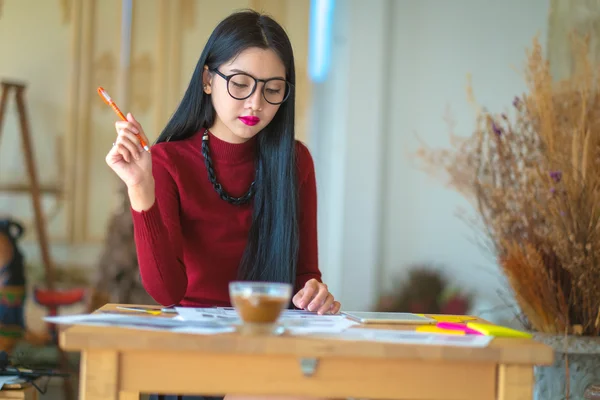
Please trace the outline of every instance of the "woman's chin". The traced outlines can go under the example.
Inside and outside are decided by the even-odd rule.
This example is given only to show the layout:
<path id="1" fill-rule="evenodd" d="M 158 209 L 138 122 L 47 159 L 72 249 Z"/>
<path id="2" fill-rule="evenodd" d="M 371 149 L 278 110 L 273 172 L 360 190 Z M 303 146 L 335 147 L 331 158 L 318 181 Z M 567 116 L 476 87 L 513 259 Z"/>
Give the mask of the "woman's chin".
<path id="1" fill-rule="evenodd" d="M 237 127 L 233 132 L 235 136 L 244 141 L 250 140 L 254 137 L 259 133 L 261 129 L 262 128 L 257 125 L 253 126 L 248 126 L 242 123 L 239 123 L 243 126 Z"/>

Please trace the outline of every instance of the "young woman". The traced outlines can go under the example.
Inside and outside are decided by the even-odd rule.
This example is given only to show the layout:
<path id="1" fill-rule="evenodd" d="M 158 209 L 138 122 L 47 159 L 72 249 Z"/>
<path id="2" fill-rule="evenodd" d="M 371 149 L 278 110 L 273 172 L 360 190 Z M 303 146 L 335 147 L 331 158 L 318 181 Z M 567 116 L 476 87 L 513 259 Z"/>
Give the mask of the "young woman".
<path id="1" fill-rule="evenodd" d="M 282 27 L 271 18 L 252 11 L 231 14 L 215 28 L 203 50 L 182 101 L 149 153 L 143 150 L 135 134 L 139 134 L 148 142 L 143 129 L 130 113 L 126 122 L 116 122 L 117 138 L 105 161 L 127 185 L 132 211 L 136 244 L 142 281 L 149 294 L 161 305 L 204 306 L 229 306 L 228 283 L 236 279 L 284 282 L 293 284 L 295 289 L 292 301 L 295 306 L 322 314 L 339 312 L 340 306 L 322 281 L 317 261 L 317 208 L 314 165 L 308 149 L 294 138 L 295 72 L 292 45 Z"/>

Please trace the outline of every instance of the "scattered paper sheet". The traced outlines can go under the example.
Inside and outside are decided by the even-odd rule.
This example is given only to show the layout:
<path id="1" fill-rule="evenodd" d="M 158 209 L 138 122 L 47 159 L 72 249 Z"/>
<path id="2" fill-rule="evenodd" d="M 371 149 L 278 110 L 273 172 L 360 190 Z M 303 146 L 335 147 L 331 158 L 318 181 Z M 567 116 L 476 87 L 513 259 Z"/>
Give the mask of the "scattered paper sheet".
<path id="1" fill-rule="evenodd" d="M 234 309 L 222 308 L 178 308 L 178 315 L 169 318 L 146 315 L 129 315 L 108 312 L 104 313 L 69 315 L 65 316 L 45 317 L 45 321 L 57 324 L 107 326 L 114 326 L 140 329 L 169 331 L 194 334 L 212 334 L 232 332 L 242 323 Z M 333 333 L 342 332 L 358 323 L 349 320 L 340 315 L 320 315 L 310 312 L 291 310 L 285 310 L 279 322 L 289 334 Z"/>
<path id="2" fill-rule="evenodd" d="M 166 318 L 150 316 L 138 316 L 122 315 L 107 313 L 99 313 L 97 314 L 85 314 L 49 317 L 44 318 L 45 321 L 57 324 L 79 325 L 112 326 L 151 330 L 158 330 L 202 334 L 213 334 L 217 333 L 230 332 L 235 329 L 230 326 L 222 323 L 211 321 L 184 321 L 173 318 Z"/>
<path id="3" fill-rule="evenodd" d="M 279 322 L 288 333 L 295 335 L 324 334 L 328 337 L 346 340 L 363 340 L 412 344 L 457 346 L 464 347 L 487 347 L 494 337 L 477 335 L 447 335 L 423 332 L 382 329 L 347 329 L 359 324 L 346 318 L 342 315 L 319 315 L 312 312 L 297 310 L 284 310 Z M 107 326 L 114 326 L 139 329 L 168 331 L 193 334 L 213 334 L 233 332 L 241 322 L 235 310 L 231 308 L 186 308 L 177 308 L 178 315 L 170 318 L 140 315 L 128 315 L 109 313 L 84 314 L 50 317 L 44 317 L 45 321 L 58 324 Z"/>
<path id="4" fill-rule="evenodd" d="M 348 319 L 341 315 L 318 315 L 317 313 L 303 310 L 284 310 L 278 322 L 281 324 L 288 333 L 296 335 L 318 333 L 333 333 L 342 332 L 349 328 L 359 324 Z M 242 323 L 234 308 L 226 307 L 204 308 L 177 307 L 178 318 L 185 321 L 221 321 L 236 325 L 240 325 Z"/>
<path id="5" fill-rule="evenodd" d="M 212 334 L 221 333 L 236 332 L 236 328 L 233 326 L 222 326 L 218 327 L 186 327 L 174 328 L 170 330 L 173 332 L 179 333 L 194 334 L 202 334 L 207 335 Z"/>
<path id="6" fill-rule="evenodd" d="M 457 346 L 462 347 L 487 347 L 494 337 L 489 336 L 475 335 L 449 335 L 421 332 L 396 330 L 382 329 L 352 329 L 336 335 L 334 337 L 339 339 L 352 340 L 361 340 L 376 341 L 394 343 L 432 345 Z"/>
<path id="7" fill-rule="evenodd" d="M 339 333 L 345 331 L 353 326 L 357 325 L 357 323 L 341 316 L 319 316 L 318 318 L 310 319 L 304 319 L 300 318 L 296 319 L 283 319 L 282 324 L 288 332 L 295 335 L 321 333 Z"/>
<path id="8" fill-rule="evenodd" d="M 2 389 L 5 384 L 10 384 L 19 382 L 20 378 L 17 376 L 0 376 L 0 390 Z"/>
<path id="9" fill-rule="evenodd" d="M 204 308 L 182 307 L 176 307 L 178 315 L 175 319 L 183 321 L 216 321 L 228 324 L 237 324 L 242 323 L 234 309 L 224 308 Z"/>

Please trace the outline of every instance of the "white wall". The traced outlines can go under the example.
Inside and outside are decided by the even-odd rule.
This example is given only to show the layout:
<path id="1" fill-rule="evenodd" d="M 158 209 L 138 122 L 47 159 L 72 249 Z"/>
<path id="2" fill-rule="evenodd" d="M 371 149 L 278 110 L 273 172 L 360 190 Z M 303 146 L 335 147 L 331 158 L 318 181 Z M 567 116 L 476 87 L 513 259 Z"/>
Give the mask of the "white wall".
<path id="1" fill-rule="evenodd" d="M 381 214 L 384 141 L 387 108 L 384 101 L 388 63 L 386 54 L 391 21 L 389 17 L 390 4 L 387 0 L 351 1 L 336 1 L 332 63 L 329 80 L 314 88 L 313 130 L 309 140 L 316 164 L 319 195 L 319 217 L 320 261 L 325 280 L 336 297 L 341 300 L 346 310 L 362 309 L 377 296 L 379 275 L 378 265 L 381 252 L 380 223 Z"/>
<path id="2" fill-rule="evenodd" d="M 525 84 L 519 74 L 525 62 L 525 51 L 537 33 L 545 44 L 549 0 L 506 0 L 502 2 L 487 0 L 380 0 L 368 3 L 358 0 L 337 2 L 333 60 L 330 81 L 318 86 L 315 95 L 314 128 L 310 142 L 317 163 L 320 203 L 321 266 L 345 309 L 367 309 L 373 305 L 380 290 L 390 288 L 396 275 L 402 274 L 411 263 L 432 262 L 442 264 L 453 279 L 478 293 L 478 309 L 501 304 L 495 292 L 503 287 L 493 260 L 472 243 L 473 232 L 456 215 L 457 206 L 469 206 L 462 198 L 416 168 L 408 155 L 417 147 L 416 134 L 433 147 L 448 145 L 448 128 L 444 119 L 449 107 L 460 133 L 469 134 L 474 124 L 474 113 L 466 98 L 466 75 L 472 73 L 475 96 L 481 104 L 494 111 L 509 107 L 514 96 L 525 91 Z M 482 315 L 494 320 L 493 315 Z"/>

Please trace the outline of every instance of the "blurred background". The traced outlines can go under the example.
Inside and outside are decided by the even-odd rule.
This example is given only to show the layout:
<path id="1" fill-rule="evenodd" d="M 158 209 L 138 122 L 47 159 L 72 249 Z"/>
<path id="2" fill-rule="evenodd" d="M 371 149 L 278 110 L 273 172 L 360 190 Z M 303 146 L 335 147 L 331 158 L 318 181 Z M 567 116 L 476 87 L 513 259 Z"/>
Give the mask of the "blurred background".
<path id="1" fill-rule="evenodd" d="M 477 103 L 496 113 L 510 108 L 513 98 L 527 90 L 522 74 L 527 52 L 537 34 L 557 78 L 569 72 L 568 31 L 574 27 L 591 32 L 593 41 L 600 10 L 599 1 L 522 0 L 221 0 L 0 0 L 0 80 L 23 82 L 31 149 L 24 148 L 17 104 L 12 93 L 7 97 L 0 139 L 0 218 L 23 225 L 24 235 L 16 240 L 22 254 L 26 280 L 25 323 L 29 331 L 46 332 L 41 317 L 49 313 L 73 313 L 91 309 L 104 301 L 149 302 L 138 279 L 128 211 L 118 181 L 103 160 L 113 140 L 115 114 L 96 95 L 96 87 L 103 86 L 124 111 L 131 111 L 141 122 L 151 141 L 155 139 L 178 103 L 209 34 L 220 20 L 234 10 L 250 7 L 270 14 L 286 28 L 295 49 L 297 80 L 297 137 L 308 145 L 315 160 L 318 180 L 320 265 L 327 284 L 346 310 L 372 310 L 469 312 L 498 323 L 515 324 L 513 301 L 492 255 L 476 245 L 478 234 L 456 214 L 461 207 L 474 216 L 472 206 L 443 183 L 422 171 L 414 157 L 422 141 L 433 147 L 450 146 L 448 116 L 452 117 L 456 134 L 469 136 L 475 125 L 475 110 L 468 101 L 466 88 L 470 74 Z M 27 153 L 34 164 L 39 194 L 32 193 Z M 4 248 L 4 263 L 10 262 L 11 245 Z M 41 206 L 36 219 L 36 198 Z"/>

